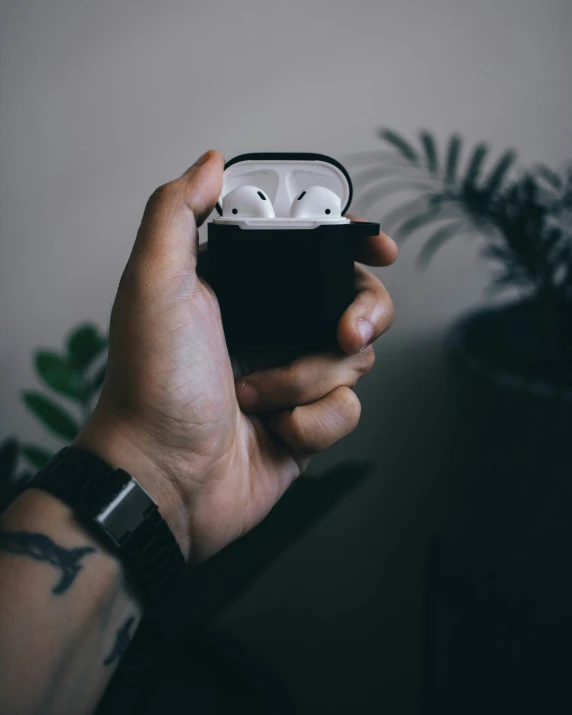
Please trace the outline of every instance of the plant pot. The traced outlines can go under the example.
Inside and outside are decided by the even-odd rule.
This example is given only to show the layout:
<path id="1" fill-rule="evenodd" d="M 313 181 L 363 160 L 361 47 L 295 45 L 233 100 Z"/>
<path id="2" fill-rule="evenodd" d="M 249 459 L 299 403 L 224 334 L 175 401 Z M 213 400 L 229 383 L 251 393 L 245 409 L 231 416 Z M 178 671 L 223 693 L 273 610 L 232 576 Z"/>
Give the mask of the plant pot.
<path id="1" fill-rule="evenodd" d="M 572 690 L 568 685 L 572 656 L 572 392 L 562 328 L 568 319 L 544 304 L 529 302 L 477 313 L 462 320 L 449 332 L 446 347 L 451 369 L 452 405 L 451 455 L 453 465 L 446 516 L 431 565 L 429 622 L 426 667 L 428 686 L 425 701 L 425 712 L 476 714 L 529 712 L 548 713 L 572 712 Z"/>

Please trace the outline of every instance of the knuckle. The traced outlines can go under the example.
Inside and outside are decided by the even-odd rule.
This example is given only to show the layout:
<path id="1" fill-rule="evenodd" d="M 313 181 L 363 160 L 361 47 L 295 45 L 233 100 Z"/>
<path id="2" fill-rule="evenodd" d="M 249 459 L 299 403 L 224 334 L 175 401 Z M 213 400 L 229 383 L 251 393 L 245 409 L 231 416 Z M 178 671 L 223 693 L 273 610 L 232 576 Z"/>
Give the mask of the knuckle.
<path id="1" fill-rule="evenodd" d="M 282 372 L 281 377 L 285 390 L 289 397 L 295 401 L 302 399 L 307 390 L 307 379 L 306 372 L 302 365 L 295 362 L 284 367 Z"/>
<path id="2" fill-rule="evenodd" d="M 174 181 L 170 181 L 156 188 L 148 199 L 146 207 L 146 213 L 155 210 L 157 207 L 170 202 L 178 191 L 178 184 Z"/>

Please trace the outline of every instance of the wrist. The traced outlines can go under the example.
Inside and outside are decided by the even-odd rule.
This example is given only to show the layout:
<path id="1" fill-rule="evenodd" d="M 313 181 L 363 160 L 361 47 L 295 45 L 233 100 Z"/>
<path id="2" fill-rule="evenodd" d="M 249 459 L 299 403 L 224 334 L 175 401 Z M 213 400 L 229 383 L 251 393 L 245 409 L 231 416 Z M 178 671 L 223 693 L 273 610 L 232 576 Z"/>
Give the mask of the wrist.
<path id="1" fill-rule="evenodd" d="M 145 439 L 138 434 L 137 430 L 121 421 L 108 418 L 103 419 L 95 412 L 73 443 L 74 447 L 88 451 L 101 459 L 114 469 L 122 469 L 132 476 L 147 492 L 157 504 L 160 512 L 176 539 L 187 562 L 190 552 L 190 540 L 188 524 L 188 512 L 182 495 L 176 486 L 176 482 L 157 458 L 145 444 Z"/>

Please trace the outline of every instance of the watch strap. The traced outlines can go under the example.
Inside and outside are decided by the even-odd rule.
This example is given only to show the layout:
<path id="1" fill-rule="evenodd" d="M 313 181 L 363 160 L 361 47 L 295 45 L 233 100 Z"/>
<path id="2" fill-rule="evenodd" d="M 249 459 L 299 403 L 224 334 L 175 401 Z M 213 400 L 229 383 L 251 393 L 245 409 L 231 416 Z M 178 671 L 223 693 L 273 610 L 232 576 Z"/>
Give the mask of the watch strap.
<path id="1" fill-rule="evenodd" d="M 155 601 L 185 570 L 184 557 L 177 542 L 154 501 L 134 478 L 122 469 L 114 469 L 92 453 L 81 449 L 66 447 L 57 453 L 36 475 L 28 486 L 45 490 L 71 507 L 82 522 L 89 530 L 104 541 L 120 558 L 131 581 L 146 603 Z"/>

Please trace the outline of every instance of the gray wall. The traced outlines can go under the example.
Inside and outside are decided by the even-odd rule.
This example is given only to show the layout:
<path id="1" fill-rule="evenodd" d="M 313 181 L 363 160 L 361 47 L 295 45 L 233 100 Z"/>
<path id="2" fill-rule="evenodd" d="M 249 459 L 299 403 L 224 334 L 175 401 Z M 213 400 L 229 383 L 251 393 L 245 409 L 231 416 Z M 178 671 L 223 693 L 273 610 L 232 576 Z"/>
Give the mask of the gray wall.
<path id="1" fill-rule="evenodd" d="M 207 147 L 220 148 L 228 157 L 252 150 L 309 150 L 343 157 L 352 151 L 376 148 L 374 128 L 382 124 L 410 133 L 422 126 L 433 128 L 441 138 L 458 129 L 470 140 L 485 138 L 497 149 L 516 145 L 524 162 L 559 162 L 572 152 L 571 7 L 569 0 L 384 0 L 264 2 L 260 0 L 199 2 L 132 0 L 3 0 L 0 5 L 0 436 L 9 433 L 53 445 L 20 404 L 18 390 L 35 384 L 29 356 L 34 347 L 55 345 L 73 323 L 88 318 L 104 325 L 146 198 L 155 186 L 177 175 Z M 260 649 L 281 669 L 303 701 L 305 712 L 349 712 L 374 698 L 382 712 L 415 713 L 418 696 L 419 627 L 423 555 L 427 536 L 439 519 L 442 490 L 444 375 L 439 345 L 444 327 L 462 310 L 479 302 L 487 271 L 475 259 L 474 245 L 461 243 L 448 248 L 429 272 L 421 274 L 413 266 L 418 243 L 405 246 L 397 266 L 380 272 L 396 302 L 396 325 L 377 347 L 378 365 L 359 391 L 365 407 L 360 430 L 317 462 L 317 468 L 347 457 L 376 460 L 377 477 L 343 504 L 302 543 L 291 549 L 262 581 L 225 616 L 224 623 Z"/>

